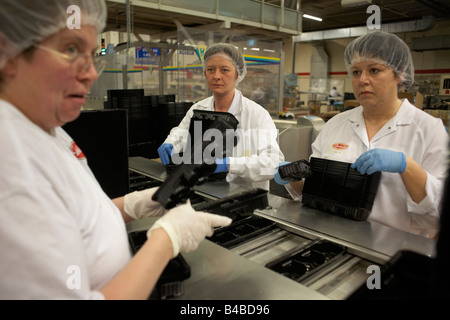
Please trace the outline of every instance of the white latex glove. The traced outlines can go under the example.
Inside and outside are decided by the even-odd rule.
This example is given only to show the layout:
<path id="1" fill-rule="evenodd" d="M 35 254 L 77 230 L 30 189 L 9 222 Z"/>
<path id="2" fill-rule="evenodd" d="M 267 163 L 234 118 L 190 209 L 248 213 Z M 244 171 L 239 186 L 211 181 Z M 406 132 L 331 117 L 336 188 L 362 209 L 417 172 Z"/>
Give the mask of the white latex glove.
<path id="1" fill-rule="evenodd" d="M 151 229 L 147 233 L 148 238 L 154 229 L 162 227 L 168 234 L 173 246 L 173 257 L 175 257 L 181 252 L 189 252 L 195 250 L 203 239 L 207 236 L 212 236 L 215 227 L 222 227 L 231 224 L 232 220 L 228 217 L 194 210 L 188 200 L 188 203 L 181 205 L 170 210 L 162 217 L 155 222 Z"/>
<path id="2" fill-rule="evenodd" d="M 136 191 L 125 195 L 124 200 L 124 210 L 128 215 L 136 220 L 146 217 L 156 217 L 161 216 L 167 212 L 162 206 L 159 202 L 151 200 L 153 195 L 157 190 L 158 186 L 153 188 L 147 189 L 140 191 Z"/>

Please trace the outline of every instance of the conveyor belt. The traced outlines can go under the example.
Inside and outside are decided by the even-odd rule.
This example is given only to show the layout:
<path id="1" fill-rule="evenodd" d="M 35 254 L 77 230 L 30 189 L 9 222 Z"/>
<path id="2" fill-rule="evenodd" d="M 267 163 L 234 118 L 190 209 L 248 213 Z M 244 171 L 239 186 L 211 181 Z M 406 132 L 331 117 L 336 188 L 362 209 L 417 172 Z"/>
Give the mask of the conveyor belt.
<path id="1" fill-rule="evenodd" d="M 300 280 L 292 279 L 326 296 L 331 299 L 346 299 L 363 284 L 367 279 L 367 267 L 375 264 L 347 252 L 342 252 L 342 254 L 313 273 L 303 277 Z M 277 261 L 288 261 L 293 254 L 301 252 L 318 241 L 299 236 L 277 227 L 238 246 L 230 250 L 245 257 L 259 265 L 265 267 Z"/>

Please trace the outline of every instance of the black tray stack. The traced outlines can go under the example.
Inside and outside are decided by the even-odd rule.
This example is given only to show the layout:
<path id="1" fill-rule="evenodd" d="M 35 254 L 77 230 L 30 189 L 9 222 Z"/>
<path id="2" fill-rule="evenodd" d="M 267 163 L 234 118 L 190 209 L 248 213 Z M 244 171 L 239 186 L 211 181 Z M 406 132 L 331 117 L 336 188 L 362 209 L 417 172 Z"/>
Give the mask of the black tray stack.
<path id="1" fill-rule="evenodd" d="M 128 135 L 129 145 L 129 157 L 140 156 L 148 158 L 159 158 L 157 150 L 166 138 L 172 128 L 178 125 L 193 103 L 191 102 L 176 102 L 174 94 L 144 96 L 144 89 L 116 89 L 107 91 L 108 100 L 104 104 L 104 109 L 123 109 L 127 110 Z"/>

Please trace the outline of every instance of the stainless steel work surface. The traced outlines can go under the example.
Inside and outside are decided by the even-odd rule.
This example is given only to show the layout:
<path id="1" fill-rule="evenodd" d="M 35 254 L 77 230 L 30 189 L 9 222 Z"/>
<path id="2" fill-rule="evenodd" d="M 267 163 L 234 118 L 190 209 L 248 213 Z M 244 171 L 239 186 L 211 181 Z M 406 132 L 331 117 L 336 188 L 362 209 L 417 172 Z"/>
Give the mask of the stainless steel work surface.
<path id="1" fill-rule="evenodd" d="M 378 254 L 382 260 L 384 255 L 386 259 L 390 258 L 400 250 L 411 250 L 429 256 L 435 256 L 435 251 L 436 241 L 431 239 L 415 235 L 370 221 L 357 221 L 320 211 L 303 205 L 299 202 L 294 201 L 273 195 L 269 195 L 269 202 L 270 208 L 263 210 L 256 210 L 254 214 L 279 222 L 284 225 L 289 226 L 298 231 L 333 241 L 342 243 L 347 246 L 369 251 L 373 254 Z"/>
<path id="2" fill-rule="evenodd" d="M 264 209 L 255 210 L 253 214 L 276 222 L 276 227 L 234 247 L 227 248 L 208 240 L 201 242 L 198 249 L 192 252 L 182 254 L 191 269 L 191 276 L 183 281 L 184 293 L 179 299 L 191 300 L 196 299 L 209 299 L 224 300 L 237 299 L 254 300 L 275 299 L 281 300 L 310 299 L 345 299 L 367 280 L 367 267 L 374 264 L 383 265 L 401 250 L 409 250 L 431 257 L 435 255 L 436 241 L 392 228 L 370 221 L 361 221 L 353 220 L 305 206 L 299 202 L 270 194 L 268 198 L 269 206 Z M 331 263 L 298 281 L 290 279 L 289 275 L 272 271 L 267 265 L 305 247 L 313 242 L 325 240 L 345 246 L 345 253 Z M 223 181 L 212 181 L 195 187 L 195 192 L 206 198 L 223 198 L 246 189 Z M 130 169 L 154 179 L 162 181 L 166 178 L 165 168 L 160 162 L 140 157 L 132 157 L 129 163 Z M 128 232 L 149 228 L 153 222 L 149 218 L 127 225 Z"/>
<path id="3" fill-rule="evenodd" d="M 194 186 L 194 191 L 198 194 L 207 198 L 212 199 L 224 198 L 229 196 L 234 193 L 241 192 L 250 189 L 243 186 L 239 186 L 235 184 L 231 184 L 223 180 L 224 181 L 212 181 L 199 185 Z M 155 160 L 142 157 L 129 157 L 129 168 L 134 171 L 160 181 L 164 181 L 166 179 L 167 175 L 164 165 L 160 162 Z"/>
<path id="4" fill-rule="evenodd" d="M 191 267 L 191 277 L 184 281 L 185 290 L 183 295 L 178 299 L 191 299 L 262 300 L 273 300 L 328 299 L 327 297 L 287 278 L 269 269 L 262 267 L 247 259 L 233 252 L 219 246 L 209 241 L 202 241 L 197 250 L 182 255 Z"/>
<path id="5" fill-rule="evenodd" d="M 129 169 L 150 177 L 156 180 L 160 181 L 164 181 L 167 176 L 166 172 L 165 167 L 161 162 L 154 160 L 142 157 L 129 157 Z"/>
<path id="6" fill-rule="evenodd" d="M 273 271 L 263 267 L 247 259 L 208 240 L 203 240 L 195 251 L 181 254 L 191 268 L 191 276 L 183 281 L 184 293 L 176 299 L 187 300 L 297 300 L 301 299 L 320 300 L 328 299 L 327 297 L 285 277 Z M 127 232 L 146 230 L 151 227 L 156 218 L 145 218 L 127 225 Z"/>

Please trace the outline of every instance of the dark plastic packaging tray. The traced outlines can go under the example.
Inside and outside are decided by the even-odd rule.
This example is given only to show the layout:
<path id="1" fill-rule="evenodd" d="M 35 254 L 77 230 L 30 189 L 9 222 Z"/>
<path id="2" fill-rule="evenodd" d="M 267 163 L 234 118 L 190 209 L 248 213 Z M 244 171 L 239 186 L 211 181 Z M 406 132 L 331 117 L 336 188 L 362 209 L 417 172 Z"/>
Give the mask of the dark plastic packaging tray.
<path id="1" fill-rule="evenodd" d="M 195 109 L 190 122 L 189 131 L 189 135 L 187 140 L 187 144 L 190 148 L 179 154 L 180 159 L 186 157 L 190 159 L 190 161 L 193 165 L 198 160 L 202 160 L 203 164 L 206 160 L 203 159 L 205 148 L 215 152 L 211 156 L 222 159 L 233 154 L 233 148 L 237 143 L 237 139 L 235 136 L 235 131 L 239 122 L 232 113 L 202 110 Z M 216 136 L 211 142 L 209 139 L 205 139 L 205 131 L 212 129 L 219 130 L 223 138 L 216 140 Z M 171 158 L 171 162 L 165 166 L 167 174 L 172 174 L 179 167 L 185 164 L 174 164 Z M 209 180 L 225 180 L 227 173 L 211 173 L 207 176 Z M 201 136 L 196 132 L 195 125 L 197 123 L 201 123 Z M 227 141 L 232 139 L 234 144 L 230 145 Z M 202 159 L 197 159 L 195 155 L 202 155 Z M 215 154 L 216 150 L 220 152 L 220 154 Z"/>
<path id="2" fill-rule="evenodd" d="M 206 129 L 215 128 L 220 130 L 229 129 L 236 129 L 239 122 L 232 113 L 225 112 L 221 112 L 195 109 L 193 112 L 192 120 L 196 121 L 200 119 L 203 123 L 203 134 Z M 191 134 L 195 133 L 194 132 L 193 128 L 190 128 Z"/>
<path id="3" fill-rule="evenodd" d="M 223 158 L 232 154 L 232 149 L 236 144 L 235 131 L 239 122 L 232 113 L 225 112 L 221 112 L 202 110 L 193 110 L 193 115 L 190 122 L 189 130 L 189 134 L 187 138 L 187 144 L 190 148 L 184 151 L 183 155 L 189 158 L 192 163 L 195 161 L 205 159 L 196 159 L 194 155 L 198 154 L 203 156 L 206 146 L 212 151 L 219 151 L 221 154 L 213 154 L 217 158 Z M 215 139 L 218 137 L 213 137 L 212 142 L 209 138 L 205 138 L 205 133 L 209 130 L 214 130 L 220 131 L 223 139 Z M 201 135 L 197 132 L 196 125 L 201 123 Z M 228 139 L 233 139 L 233 144 L 227 143 Z"/>
<path id="4" fill-rule="evenodd" d="M 371 175 L 362 175 L 356 170 L 351 168 L 351 164 L 349 163 L 312 157 L 310 163 L 312 171 L 312 175 L 305 179 L 303 190 L 302 203 L 311 207 L 342 216 L 358 220 L 365 220 L 369 217 L 378 188 L 381 172 L 376 172 Z"/>
<path id="5" fill-rule="evenodd" d="M 281 166 L 278 169 L 280 176 L 283 180 L 292 181 L 298 181 L 304 178 L 306 178 L 312 175 L 312 172 L 311 167 L 308 161 L 304 160 L 297 160 L 299 161 L 292 162 L 288 164 Z"/>
<path id="6" fill-rule="evenodd" d="M 202 202 L 192 206 L 197 211 L 204 211 L 227 216 L 232 219 L 234 219 L 239 216 L 251 215 L 255 209 L 264 209 L 268 207 L 268 203 L 267 190 L 259 189 L 251 189 L 253 190 L 236 193 L 225 198 L 209 201 Z"/>
<path id="7" fill-rule="evenodd" d="M 276 223 L 270 220 L 266 219 L 256 216 L 249 216 L 245 217 L 240 217 L 240 219 L 234 222 L 229 226 L 217 229 L 212 236 L 207 238 L 209 240 L 219 245 L 228 249 L 232 248 L 259 235 L 260 235 L 269 231 L 275 227 Z"/>
<path id="8" fill-rule="evenodd" d="M 171 259 L 163 271 L 156 285 L 149 298 L 150 299 L 164 299 L 173 297 L 177 297 L 183 294 L 184 290 L 183 281 L 189 278 L 191 274 L 190 267 L 180 253 L 176 258 Z M 147 230 L 143 231 L 135 231 L 128 234 L 131 249 L 134 254 L 140 249 L 147 239 Z"/>
<path id="9" fill-rule="evenodd" d="M 208 175 L 214 171 L 215 166 L 203 164 L 199 165 L 191 164 L 184 164 L 179 166 L 173 173 L 168 175 L 157 191 L 153 195 L 152 199 L 159 202 L 165 209 L 170 209 L 181 203 L 183 203 L 188 199 L 192 198 L 195 193 L 193 187 L 203 183 L 207 180 Z"/>
<path id="10" fill-rule="evenodd" d="M 342 256 L 345 252 L 346 248 L 342 246 L 326 240 L 320 240 L 305 248 L 299 250 L 301 251 L 295 251 L 287 255 L 266 264 L 266 267 L 293 280 L 300 282 L 323 268 Z"/>

